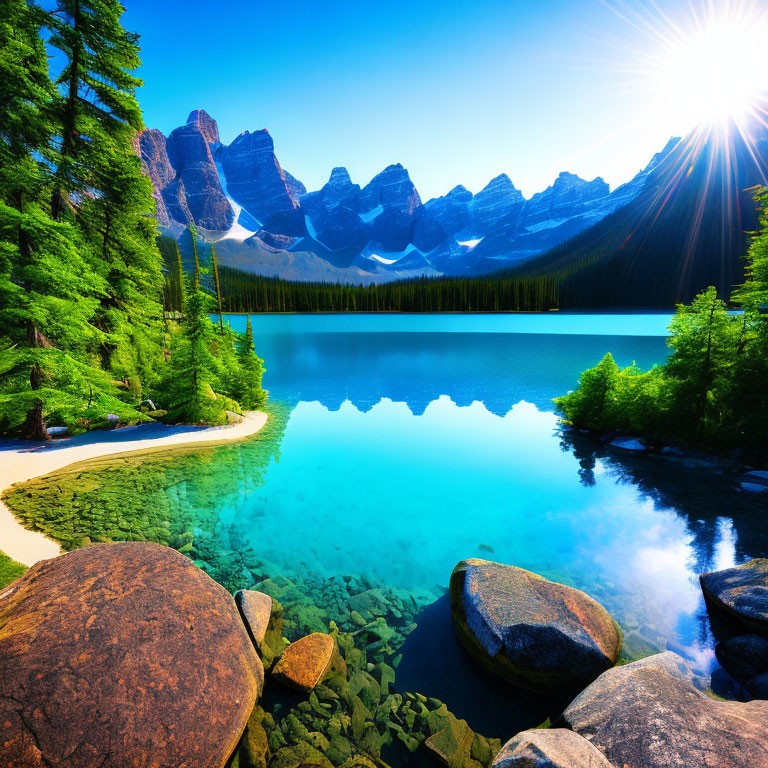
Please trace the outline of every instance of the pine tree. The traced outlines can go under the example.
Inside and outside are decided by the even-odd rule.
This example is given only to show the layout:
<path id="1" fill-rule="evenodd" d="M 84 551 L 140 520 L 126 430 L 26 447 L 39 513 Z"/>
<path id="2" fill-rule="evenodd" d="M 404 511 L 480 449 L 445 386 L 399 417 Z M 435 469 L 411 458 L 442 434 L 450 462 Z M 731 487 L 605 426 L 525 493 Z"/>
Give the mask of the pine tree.
<path id="1" fill-rule="evenodd" d="M 137 132 L 143 128 L 142 115 L 135 97 L 135 89 L 143 83 L 131 73 L 140 65 L 137 36 L 124 30 L 119 22 L 124 9 L 116 0 L 58 0 L 57 10 L 49 14 L 50 45 L 62 51 L 67 61 L 57 81 L 62 97 L 56 101 L 61 140 L 50 210 L 54 219 L 73 218 L 90 247 L 92 269 L 103 278 L 105 286 L 93 321 L 104 334 L 99 348 L 101 364 L 117 378 L 127 380 L 140 376 L 151 381 L 159 357 L 162 329 L 162 295 L 161 258 L 157 247 L 151 181 L 143 172 L 134 145 Z"/>
<path id="2" fill-rule="evenodd" d="M 245 333 L 238 343 L 238 353 L 240 368 L 240 375 L 237 381 L 237 386 L 235 396 L 239 401 L 242 407 L 246 409 L 256 409 L 262 407 L 268 395 L 262 387 L 262 379 L 264 371 L 263 360 L 256 355 L 254 348 L 254 340 L 251 319 L 249 314 L 247 321 Z"/>
<path id="3" fill-rule="evenodd" d="M 211 349 L 217 337 L 209 317 L 212 302 L 210 297 L 198 286 L 191 287 L 184 310 L 184 316 L 179 328 L 172 336 L 170 358 L 165 386 L 161 395 L 163 403 L 168 405 L 170 419 L 191 423 L 222 424 L 226 422 L 226 405 L 222 397 L 218 396 L 215 391 L 221 381 L 221 366 Z"/>
<path id="4" fill-rule="evenodd" d="M 89 349 L 98 343 L 102 334 L 89 322 L 105 288 L 103 281 L 90 270 L 83 256 L 88 250 L 77 229 L 68 223 L 53 221 L 45 198 L 50 194 L 51 170 L 60 159 L 50 143 L 55 130 L 54 113 L 58 95 L 48 76 L 48 64 L 40 29 L 45 16 L 22 0 L 8 0 L 0 5 L 0 216 L 0 333 L 7 343 L 15 345 L 15 365 L 4 373 L 0 389 L 0 432 L 19 431 L 24 438 L 45 439 L 44 415 L 53 413 L 75 429 L 78 417 L 87 420 L 93 416 L 94 396 L 113 410 L 120 408 L 111 381 L 91 365 Z"/>

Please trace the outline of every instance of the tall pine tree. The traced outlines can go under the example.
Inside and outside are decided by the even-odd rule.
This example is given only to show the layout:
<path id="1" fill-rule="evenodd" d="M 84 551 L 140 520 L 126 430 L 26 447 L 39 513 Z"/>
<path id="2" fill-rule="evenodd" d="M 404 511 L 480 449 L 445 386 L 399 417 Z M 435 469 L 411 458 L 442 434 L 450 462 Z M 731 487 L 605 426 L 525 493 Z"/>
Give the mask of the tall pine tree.
<path id="1" fill-rule="evenodd" d="M 58 95 L 49 78 L 47 56 L 39 31 L 46 16 L 23 0 L 7 0 L 0 4 L 0 332 L 6 344 L 15 346 L 14 365 L 4 367 L 0 381 L 0 432 L 20 432 L 24 437 L 41 439 L 47 437 L 42 412 L 54 410 L 65 411 L 71 419 L 96 397 L 105 397 L 113 409 L 115 392 L 108 378 L 90 365 L 89 348 L 99 343 L 102 334 L 89 322 L 106 288 L 101 278 L 92 272 L 83 256 L 88 251 L 77 229 L 67 222 L 57 222 L 51 217 L 48 202 L 52 169 L 60 160 L 50 141 L 56 130 L 55 113 Z"/>
<path id="2" fill-rule="evenodd" d="M 66 62 L 56 82 L 62 94 L 57 103 L 57 116 L 60 127 L 60 150 L 51 202 L 51 215 L 58 220 L 70 214 L 90 246 L 93 270 L 106 282 L 94 320 L 104 334 L 99 350 L 102 367 L 125 381 L 140 377 L 150 384 L 155 380 L 162 333 L 162 260 L 157 246 L 151 181 L 142 171 L 134 141 L 144 124 L 134 90 L 143 83 L 131 73 L 140 65 L 138 38 L 121 27 L 122 4 L 113 0 L 58 0 L 57 10 L 49 15 L 50 44 L 64 55 Z"/>

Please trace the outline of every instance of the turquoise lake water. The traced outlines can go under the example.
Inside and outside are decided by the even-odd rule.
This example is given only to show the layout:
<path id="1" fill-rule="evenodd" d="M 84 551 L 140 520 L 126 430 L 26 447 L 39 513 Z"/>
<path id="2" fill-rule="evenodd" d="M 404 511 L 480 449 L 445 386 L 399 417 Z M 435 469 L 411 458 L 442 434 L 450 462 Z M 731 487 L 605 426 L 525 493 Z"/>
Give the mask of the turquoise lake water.
<path id="1" fill-rule="evenodd" d="M 446 646 L 449 629 L 444 596 L 452 568 L 462 558 L 481 557 L 519 566 L 582 589 L 606 605 L 625 630 L 626 646 L 635 656 L 673 648 L 708 668 L 714 666 L 713 644 L 696 574 L 768 553 L 768 544 L 756 502 L 736 490 L 735 479 L 711 470 L 657 457 L 634 457 L 578 433 L 561 431 L 551 400 L 575 386 L 580 372 L 611 350 L 620 365 L 662 363 L 669 315 L 557 315 L 270 315 L 253 317 L 256 350 L 266 361 L 265 385 L 273 398 L 290 403 L 292 409 L 277 459 L 268 468 L 262 486 L 244 490 L 222 513 L 261 554 L 289 573 L 303 571 L 327 576 L 356 573 L 430 597 L 436 606 L 406 645 L 398 681 L 443 699 L 461 716 L 466 716 L 449 673 L 467 674 L 459 652 Z M 244 330 L 245 317 L 228 318 L 236 329 Z"/>

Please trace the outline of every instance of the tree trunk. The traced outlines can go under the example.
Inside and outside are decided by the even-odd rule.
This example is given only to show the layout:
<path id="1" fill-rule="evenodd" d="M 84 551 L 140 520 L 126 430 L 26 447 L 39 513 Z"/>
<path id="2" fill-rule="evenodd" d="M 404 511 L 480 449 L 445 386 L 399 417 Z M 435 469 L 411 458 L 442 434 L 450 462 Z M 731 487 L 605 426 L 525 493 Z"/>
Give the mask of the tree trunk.
<path id="1" fill-rule="evenodd" d="M 28 411 L 27 416 L 20 430 L 22 439 L 38 441 L 46 441 L 51 439 L 46 429 L 43 413 L 43 402 L 39 398 L 35 399 L 33 407 Z"/>
<path id="2" fill-rule="evenodd" d="M 80 2 L 76 0 L 73 15 L 73 31 L 72 58 L 70 64 L 70 73 L 65 111 L 63 117 L 61 156 L 65 161 L 72 155 L 74 150 L 76 123 L 76 111 L 79 86 L 80 66 L 80 41 L 78 37 L 80 24 Z M 60 220 L 66 193 L 62 191 L 60 183 L 61 177 L 59 169 L 56 174 L 55 183 L 51 201 L 51 215 L 54 220 Z"/>

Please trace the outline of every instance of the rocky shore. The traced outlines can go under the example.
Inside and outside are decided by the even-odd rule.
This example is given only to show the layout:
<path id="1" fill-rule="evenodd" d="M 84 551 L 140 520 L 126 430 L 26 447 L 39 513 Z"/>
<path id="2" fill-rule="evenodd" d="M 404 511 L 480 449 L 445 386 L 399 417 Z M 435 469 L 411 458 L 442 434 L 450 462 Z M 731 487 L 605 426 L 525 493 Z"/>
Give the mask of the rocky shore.
<path id="1" fill-rule="evenodd" d="M 690 768 L 694 766 L 768 766 L 768 702 L 765 697 L 768 614 L 768 561 L 760 560 L 700 577 L 717 632 L 727 632 L 716 653 L 736 682 L 739 701 L 714 697 L 708 677 L 676 653 L 666 652 L 618 666 L 622 631 L 603 607 L 586 594 L 515 567 L 482 560 L 461 561 L 451 577 L 451 609 L 457 635 L 477 664 L 509 685 L 509 696 L 565 690 L 570 701 L 561 715 L 533 730 L 480 736 L 428 692 L 404 692 L 397 685 L 398 650 L 417 622 L 422 605 L 408 595 L 345 576 L 319 587 L 281 577 L 263 579 L 232 595 L 180 552 L 148 541 L 89 545 L 36 565 L 0 593 L 0 763 L 10 766 L 200 766 L 250 768 L 364 768 L 422 764 L 423 760 L 466 768 Z"/>

